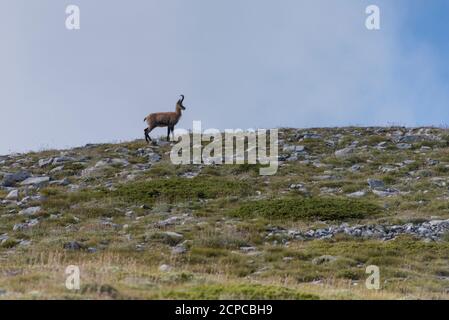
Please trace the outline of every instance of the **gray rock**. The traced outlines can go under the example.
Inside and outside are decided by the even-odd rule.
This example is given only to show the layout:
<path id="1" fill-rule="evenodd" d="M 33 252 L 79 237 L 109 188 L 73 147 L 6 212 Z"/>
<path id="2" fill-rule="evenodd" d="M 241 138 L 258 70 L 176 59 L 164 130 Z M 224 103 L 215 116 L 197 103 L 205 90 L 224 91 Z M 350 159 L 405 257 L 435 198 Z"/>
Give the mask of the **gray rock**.
<path id="1" fill-rule="evenodd" d="M 164 220 L 158 222 L 157 225 L 157 226 L 162 227 L 166 227 L 178 223 L 181 218 L 176 216 L 174 216 L 169 218 L 168 218 Z"/>
<path id="2" fill-rule="evenodd" d="M 25 186 L 33 186 L 40 187 L 46 184 L 50 181 L 50 177 L 44 176 L 42 177 L 32 177 L 28 178 L 20 183 L 20 185 Z"/>
<path id="3" fill-rule="evenodd" d="M 333 256 L 329 255 L 322 255 L 324 256 L 317 257 L 312 260 L 312 263 L 316 265 L 326 264 L 327 263 L 331 263 L 337 260 L 337 258 Z"/>
<path id="4" fill-rule="evenodd" d="M 80 251 L 78 250 L 84 249 L 84 245 L 83 245 L 76 241 L 71 241 L 64 244 L 63 247 L 65 250 L 76 251 Z"/>
<path id="5" fill-rule="evenodd" d="M 21 182 L 25 180 L 31 176 L 31 174 L 27 171 L 21 170 L 23 171 L 21 171 L 14 173 L 9 173 L 5 175 L 4 176 L 2 181 L 0 185 L 4 187 L 12 187 L 16 184 L 15 183 Z"/>
<path id="6" fill-rule="evenodd" d="M 166 264 L 163 264 L 159 266 L 159 271 L 162 272 L 170 272 L 172 269 L 172 267 Z"/>
<path id="7" fill-rule="evenodd" d="M 358 198 L 362 197 L 366 195 L 366 192 L 364 191 L 356 191 L 358 192 L 354 192 L 347 195 L 349 197 L 354 198 Z"/>
<path id="8" fill-rule="evenodd" d="M 110 162 L 112 165 L 127 166 L 129 165 L 129 163 L 126 159 L 116 158 L 115 159 L 111 159 Z"/>
<path id="9" fill-rule="evenodd" d="M 48 158 L 50 159 L 40 159 L 38 162 L 38 166 L 42 168 L 43 167 L 48 166 L 53 162 L 53 158 Z"/>
<path id="10" fill-rule="evenodd" d="M 323 137 L 319 134 L 313 133 L 304 133 L 302 137 L 302 139 L 320 139 Z"/>
<path id="11" fill-rule="evenodd" d="M 63 165 L 61 166 L 56 167 L 48 172 L 51 174 L 53 174 L 58 173 L 64 170 L 64 166 Z"/>
<path id="12" fill-rule="evenodd" d="M 37 219 L 32 219 L 24 223 L 19 223 L 14 225 L 13 227 L 13 231 L 20 231 L 28 229 L 37 225 L 38 223 L 39 225 L 39 220 Z"/>
<path id="13" fill-rule="evenodd" d="M 52 185 L 65 186 L 70 185 L 70 180 L 67 179 L 67 178 L 63 178 L 65 179 L 52 181 L 51 180 L 50 185 Z"/>
<path id="14" fill-rule="evenodd" d="M 27 228 L 27 224 L 23 223 L 18 223 L 13 226 L 13 231 L 21 231 L 26 229 Z"/>
<path id="15" fill-rule="evenodd" d="M 385 185 L 383 181 L 374 179 L 368 179 L 367 181 L 370 188 L 373 189 L 381 190 L 385 188 Z"/>
<path id="16" fill-rule="evenodd" d="M 338 158 L 342 158 L 347 157 L 354 153 L 354 148 L 352 147 L 349 147 L 335 151 L 335 156 Z"/>
<path id="17" fill-rule="evenodd" d="M 41 211 L 41 207 L 37 206 L 39 207 L 30 207 L 20 211 L 19 214 L 20 215 L 27 216 L 31 216 L 36 214 L 40 212 Z"/>
<path id="18" fill-rule="evenodd" d="M 401 137 L 399 141 L 403 143 L 414 143 L 429 140 L 427 137 L 419 135 L 408 135 Z"/>
<path id="19" fill-rule="evenodd" d="M 301 145 L 284 145 L 283 150 L 285 152 L 301 152 L 305 151 L 305 147 Z"/>
<path id="20" fill-rule="evenodd" d="M 71 162 L 76 161 L 76 159 L 72 157 L 62 156 L 61 157 L 57 157 L 53 159 L 52 164 L 55 165 L 59 165 L 67 162 Z"/>
<path id="21" fill-rule="evenodd" d="M 178 242 L 182 240 L 183 239 L 183 235 L 175 232 L 167 231 L 162 233 L 165 237 L 171 241 L 176 242 Z"/>
<path id="22" fill-rule="evenodd" d="M 182 245 L 178 245 L 172 248 L 172 254 L 176 255 L 180 254 L 183 254 L 187 252 L 188 251 L 186 247 Z"/>
<path id="23" fill-rule="evenodd" d="M 18 200 L 19 194 L 18 190 L 16 189 L 12 190 L 8 193 L 8 194 L 5 199 L 8 200 Z"/>
<path id="24" fill-rule="evenodd" d="M 257 248 L 250 246 L 246 246 L 244 247 L 240 247 L 240 251 L 244 252 L 245 253 L 253 252 L 257 250 Z"/>
<path id="25" fill-rule="evenodd" d="M 394 189 L 387 189 L 383 190 L 373 189 L 372 192 L 377 195 L 381 197 L 386 197 L 396 195 L 400 192 L 399 191 Z"/>

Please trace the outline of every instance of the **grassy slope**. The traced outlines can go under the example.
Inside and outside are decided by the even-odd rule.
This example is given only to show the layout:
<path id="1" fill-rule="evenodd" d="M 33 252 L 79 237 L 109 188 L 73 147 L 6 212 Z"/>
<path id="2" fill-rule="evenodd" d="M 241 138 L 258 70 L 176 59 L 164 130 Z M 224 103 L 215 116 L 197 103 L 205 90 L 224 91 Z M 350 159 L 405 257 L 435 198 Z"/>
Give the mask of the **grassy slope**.
<path id="1" fill-rule="evenodd" d="M 431 178 L 440 177 L 449 178 L 449 171 L 445 164 L 449 150 L 445 142 L 428 143 L 433 149 L 426 153 L 416 152 L 424 143 L 414 144 L 412 150 L 399 150 L 391 146 L 385 151 L 375 150 L 373 146 L 388 139 L 382 136 L 374 137 L 360 129 L 361 134 L 354 136 L 342 129 L 326 130 L 317 129 L 324 139 L 302 142 L 309 154 L 317 156 L 325 167 L 291 162 L 282 166 L 275 177 L 260 177 L 253 166 L 219 166 L 203 168 L 200 175 L 193 179 L 182 178 L 183 173 L 195 170 L 195 166 L 173 166 L 168 162 L 167 147 L 156 149 L 165 158 L 150 169 L 137 175 L 134 181 L 124 181 L 122 174 L 124 169 L 113 165 L 97 177 L 81 178 L 80 171 L 107 157 L 118 157 L 114 150 L 118 145 L 104 145 L 91 148 L 74 150 L 73 154 L 90 156 L 88 164 L 67 164 L 63 171 L 54 175 L 54 179 L 67 177 L 74 183 L 85 187 L 82 191 L 68 192 L 66 187 L 49 187 L 29 192 L 46 196 L 46 200 L 34 203 L 44 209 L 39 214 L 40 224 L 27 230 L 13 231 L 13 225 L 30 219 L 14 214 L 15 208 L 0 206 L 0 234 L 7 233 L 11 238 L 0 246 L 0 288 L 9 292 L 0 298 L 114 298 L 119 299 L 150 298 L 228 298 L 283 299 L 448 298 L 449 241 L 428 243 L 406 236 L 389 242 L 346 238 L 305 242 L 277 243 L 265 240 L 267 226 L 306 228 L 321 226 L 324 219 L 334 223 L 401 223 L 419 221 L 430 217 L 449 218 L 448 189 L 435 185 Z M 344 195 L 367 188 L 366 178 L 380 178 L 390 186 L 409 193 L 389 198 L 381 198 L 369 193 L 359 200 L 348 200 Z M 65 289 L 65 267 L 71 264 L 80 265 L 82 290 L 76 293 Z M 374 264 L 381 268 L 382 290 L 368 291 L 364 286 L 366 266 Z M 346 158 L 340 159 L 333 156 L 335 150 L 354 140 L 367 147 Z M 63 250 L 63 243 L 76 240 L 86 248 L 95 248 L 96 252 Z M 408 159 L 417 161 L 389 173 L 382 173 L 378 167 L 398 163 Z M 333 147 L 327 147 L 325 138 L 342 132 L 346 140 Z M 24 156 L 32 166 L 38 159 L 59 153 L 54 150 Z M 338 257 L 334 262 L 317 265 L 311 261 L 324 254 Z M 304 183 L 308 190 L 308 195 L 289 189 L 291 183 Z M 119 145 L 132 151 L 145 146 L 142 140 Z M 176 224 L 164 227 L 157 223 L 172 216 L 180 218 Z M 186 254 L 172 254 L 173 247 L 182 242 L 187 249 Z M 184 235 L 181 241 L 165 235 L 166 230 Z M 42 169 L 32 168 L 34 174 L 45 174 L 54 167 Z M 315 177 L 330 174 L 337 176 L 331 180 L 320 180 Z M 440 160 L 439 164 L 427 167 L 426 162 L 430 158 Z M 362 164 L 362 169 L 355 173 L 348 169 L 355 164 Z M 171 265 L 171 271 L 163 272 L 158 269 L 161 264 Z M 409 171 L 419 172 L 421 179 L 410 179 Z M 142 158 L 129 156 L 130 163 L 142 163 Z M 254 246 L 255 251 L 243 252 L 240 247 Z M 29 246 L 17 245 L 23 239 L 32 241 Z M 332 189 L 335 196 L 323 195 L 323 190 Z M 62 215 L 57 220 L 49 217 L 57 214 Z M 287 139 L 290 131 L 283 134 Z M 107 183 L 115 187 L 110 190 Z"/>

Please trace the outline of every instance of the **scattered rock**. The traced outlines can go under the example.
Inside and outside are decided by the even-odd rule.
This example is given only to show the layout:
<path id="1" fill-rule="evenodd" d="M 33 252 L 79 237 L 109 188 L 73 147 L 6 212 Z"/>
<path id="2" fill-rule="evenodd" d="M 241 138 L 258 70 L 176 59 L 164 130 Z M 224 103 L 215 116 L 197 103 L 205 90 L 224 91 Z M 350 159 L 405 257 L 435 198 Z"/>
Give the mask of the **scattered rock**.
<path id="1" fill-rule="evenodd" d="M 42 168 L 43 167 L 49 166 L 53 162 L 53 158 L 48 158 L 50 159 L 40 159 L 38 162 L 38 166 Z"/>
<path id="2" fill-rule="evenodd" d="M 4 187 L 12 187 L 17 183 L 21 182 L 27 179 L 32 175 L 27 171 L 23 170 L 15 173 L 9 173 L 5 175 L 4 176 L 2 181 L 0 185 Z"/>
<path id="3" fill-rule="evenodd" d="M 18 215 L 29 216 L 35 215 L 41 211 L 41 207 L 37 206 L 38 207 L 30 207 L 20 211 Z"/>
<path id="4" fill-rule="evenodd" d="M 347 195 L 349 197 L 354 198 L 358 198 L 362 197 L 366 195 L 366 192 L 364 191 L 356 191 L 358 192 L 354 192 Z"/>
<path id="5" fill-rule="evenodd" d="M 163 264 L 159 266 L 159 271 L 162 272 L 170 272 L 172 269 L 172 267 L 166 264 Z"/>
<path id="6" fill-rule="evenodd" d="M 84 249 L 84 245 L 83 245 L 76 241 L 72 241 L 65 243 L 63 246 L 64 249 L 67 250 L 74 251 L 78 251 Z"/>
<path id="7" fill-rule="evenodd" d="M 16 189 L 12 190 L 8 193 L 8 194 L 5 199 L 8 200 L 18 200 L 19 195 L 19 191 Z"/>
<path id="8" fill-rule="evenodd" d="M 337 258 L 333 256 L 329 255 L 322 255 L 324 256 L 317 257 L 312 260 L 312 263 L 316 265 L 326 264 L 327 263 L 331 263 L 337 260 Z"/>
<path id="9" fill-rule="evenodd" d="M 33 186 L 40 187 L 46 184 L 50 181 L 50 178 L 46 176 L 42 176 L 44 177 L 32 177 L 28 178 L 22 182 L 20 184 L 23 186 Z"/>
<path id="10" fill-rule="evenodd" d="M 335 151 L 335 156 L 338 158 L 342 158 L 347 157 L 354 153 L 354 148 L 352 147 L 349 147 Z"/>
<path id="11" fill-rule="evenodd" d="M 367 181 L 370 188 L 373 189 L 377 190 L 381 190 L 385 188 L 385 185 L 383 181 L 374 179 L 368 179 Z"/>

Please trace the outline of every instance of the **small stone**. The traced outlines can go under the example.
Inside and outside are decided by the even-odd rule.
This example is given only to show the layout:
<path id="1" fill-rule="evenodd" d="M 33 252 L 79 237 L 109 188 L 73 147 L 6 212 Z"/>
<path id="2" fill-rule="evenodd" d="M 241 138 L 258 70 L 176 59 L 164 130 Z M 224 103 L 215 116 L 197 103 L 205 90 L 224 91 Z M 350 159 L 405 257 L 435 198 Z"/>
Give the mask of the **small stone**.
<path id="1" fill-rule="evenodd" d="M 78 242 L 76 241 L 72 241 L 65 243 L 63 246 L 64 249 L 72 251 L 78 251 L 84 248 L 84 246 Z"/>
<path id="2" fill-rule="evenodd" d="M 362 197 L 366 195 L 366 192 L 364 191 L 356 191 L 358 192 L 354 192 L 347 195 L 349 197 L 354 198 L 358 198 Z"/>
<path id="3" fill-rule="evenodd" d="M 240 250 L 243 252 L 247 253 L 256 251 L 256 248 L 251 246 L 248 246 L 244 247 L 240 247 Z"/>
<path id="4" fill-rule="evenodd" d="M 331 263 L 337 260 L 337 258 L 333 256 L 329 255 L 324 255 L 313 259 L 312 262 L 313 264 L 318 265 L 324 264 L 327 263 Z"/>
<path id="5" fill-rule="evenodd" d="M 168 218 L 164 220 L 158 222 L 157 225 L 160 227 L 165 227 L 176 224 L 180 219 L 179 217 L 175 216 Z"/>
<path id="6" fill-rule="evenodd" d="M 73 158 L 65 156 L 60 156 L 62 157 L 57 157 L 53 159 L 52 164 L 55 165 L 59 165 L 66 162 L 72 162 L 77 160 Z"/>
<path id="7" fill-rule="evenodd" d="M 342 158 L 347 157 L 353 153 L 354 153 L 354 148 L 352 147 L 349 147 L 335 151 L 335 156 L 338 158 Z"/>
<path id="8" fill-rule="evenodd" d="M 374 179 L 368 179 L 367 181 L 370 188 L 373 189 L 384 189 L 385 187 L 385 185 L 383 181 Z"/>
<path id="9" fill-rule="evenodd" d="M 170 240 L 176 242 L 178 242 L 182 240 L 183 239 L 183 235 L 180 234 L 175 232 L 168 231 L 166 232 L 161 233 Z"/>
<path id="10" fill-rule="evenodd" d="M 19 196 L 18 191 L 17 189 L 13 189 L 15 190 L 11 190 L 6 197 L 6 200 L 17 200 Z"/>
<path id="11" fill-rule="evenodd" d="M 64 167 L 65 166 L 59 166 L 57 167 L 56 167 L 48 172 L 51 174 L 53 174 L 63 171 Z"/>
<path id="12" fill-rule="evenodd" d="M 172 248 L 172 254 L 183 254 L 187 252 L 187 247 L 186 249 L 183 245 L 179 245 Z"/>
<path id="13" fill-rule="evenodd" d="M 42 168 L 43 167 L 50 165 L 53 161 L 53 158 L 48 158 L 50 159 L 40 159 L 38 162 L 38 166 Z"/>
<path id="14" fill-rule="evenodd" d="M 168 272 L 172 270 L 172 267 L 166 264 L 161 264 L 163 265 L 159 266 L 159 271 L 162 272 Z"/>
<path id="15" fill-rule="evenodd" d="M 21 183 L 22 186 L 35 186 L 39 187 L 44 185 L 48 183 L 50 180 L 50 178 L 45 176 L 43 177 L 32 177 L 28 178 L 22 182 Z"/>
<path id="16" fill-rule="evenodd" d="M 15 224 L 13 227 L 13 231 L 21 231 L 27 228 L 27 224 L 23 223 L 17 223 L 19 224 Z"/>
<path id="17" fill-rule="evenodd" d="M 40 212 L 41 211 L 41 207 L 37 206 L 39 207 L 30 207 L 20 211 L 19 214 L 20 215 L 27 216 L 31 216 L 36 214 Z"/>

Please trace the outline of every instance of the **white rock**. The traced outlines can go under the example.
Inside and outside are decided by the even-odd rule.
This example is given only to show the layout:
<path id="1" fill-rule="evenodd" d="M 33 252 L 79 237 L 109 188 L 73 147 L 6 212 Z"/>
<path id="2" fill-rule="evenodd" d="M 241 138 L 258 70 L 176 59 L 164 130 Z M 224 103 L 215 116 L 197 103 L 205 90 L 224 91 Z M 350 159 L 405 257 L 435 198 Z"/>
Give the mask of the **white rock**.
<path id="1" fill-rule="evenodd" d="M 168 272 L 172 270 L 172 267 L 166 264 L 162 264 L 159 268 L 159 271 L 162 272 Z"/>
<path id="2" fill-rule="evenodd" d="M 18 198 L 18 190 L 16 189 L 13 190 L 12 189 L 6 197 L 6 200 L 17 200 Z"/>
<path id="3" fill-rule="evenodd" d="M 22 182 L 21 183 L 22 186 L 31 186 L 29 185 L 37 186 L 41 186 L 49 182 L 50 180 L 50 178 L 45 176 L 43 177 L 31 177 L 27 179 Z"/>
<path id="4" fill-rule="evenodd" d="M 41 168 L 49 165 L 53 162 L 53 158 L 48 158 L 50 159 L 40 159 L 38 162 L 39 167 L 41 167 Z"/>
<path id="5" fill-rule="evenodd" d="M 343 158 L 348 156 L 354 152 L 354 148 L 350 147 L 349 147 L 335 151 L 335 156 L 338 158 Z"/>
<path id="6" fill-rule="evenodd" d="M 366 192 L 364 191 L 356 191 L 358 192 L 354 192 L 347 195 L 349 197 L 355 198 L 359 198 L 365 196 L 366 194 Z"/>
<path id="7" fill-rule="evenodd" d="M 19 213 L 19 215 L 23 215 L 28 216 L 34 215 L 41 211 L 41 207 L 29 207 L 29 208 L 22 210 Z"/>

